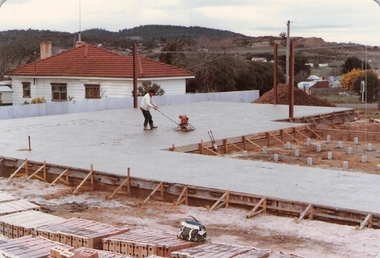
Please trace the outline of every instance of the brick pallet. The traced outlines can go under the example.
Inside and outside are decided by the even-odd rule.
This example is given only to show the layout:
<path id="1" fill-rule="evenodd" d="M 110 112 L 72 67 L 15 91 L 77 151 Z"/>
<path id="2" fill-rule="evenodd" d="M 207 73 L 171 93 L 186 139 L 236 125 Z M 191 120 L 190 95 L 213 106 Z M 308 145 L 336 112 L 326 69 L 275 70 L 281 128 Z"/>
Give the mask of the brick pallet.
<path id="1" fill-rule="evenodd" d="M 20 199 L 6 192 L 2 191 L 0 191 L 0 203 L 12 201 L 18 200 Z"/>
<path id="2" fill-rule="evenodd" d="M 11 214 L 3 216 L 0 216 L 0 234 L 1 234 L 9 238 L 16 238 L 32 234 L 33 229 L 37 228 L 37 227 L 54 223 L 63 223 L 66 219 L 38 211 L 31 210 L 29 211 L 25 211 Z"/>
<path id="3" fill-rule="evenodd" d="M 166 232 L 150 230 L 134 230 L 128 232 L 103 239 L 103 250 L 115 252 L 128 255 L 137 258 L 142 258 L 150 256 L 170 257 L 170 254 L 175 251 L 203 244 L 209 241 L 199 242 L 191 242 L 187 241 L 177 238 L 176 234 Z"/>
<path id="4" fill-rule="evenodd" d="M 106 224 L 84 219 L 78 218 L 72 218 L 68 219 L 62 223 L 56 223 L 43 226 L 35 228 L 35 234 L 46 238 L 55 241 L 77 248 L 81 247 L 85 247 L 97 249 L 102 249 L 102 239 L 108 237 L 126 232 L 130 229 L 126 228 L 120 228 L 116 227 Z"/>
<path id="5" fill-rule="evenodd" d="M 262 250 L 256 249 L 252 247 L 233 245 L 220 243 L 209 243 L 204 245 L 184 249 L 171 253 L 171 258 L 195 258 L 212 257 L 225 258 L 236 257 L 257 258 L 267 258 L 271 254 L 271 250 Z"/>
<path id="6" fill-rule="evenodd" d="M 21 238 L 13 239 L 0 239 L 0 251 L 3 256 L 9 258 L 38 258 L 47 257 L 50 253 L 51 248 L 57 247 L 68 248 L 65 245 L 55 242 L 46 239 L 41 237 L 26 236 Z"/>
<path id="7" fill-rule="evenodd" d="M 11 201 L 1 202 L 0 203 L 0 216 L 6 215 L 18 212 L 30 210 L 40 210 L 40 207 L 25 200 L 9 200 Z"/>
<path id="8" fill-rule="evenodd" d="M 57 247 L 50 250 L 50 255 L 46 257 L 49 258 L 63 258 L 67 257 L 80 258 L 132 258 L 132 257 L 120 254 L 104 251 L 88 248 L 83 247 L 75 249 L 73 248 L 70 249 Z"/>
<path id="9" fill-rule="evenodd" d="M 202 245 L 181 250 L 172 252 L 170 258 L 303 258 L 303 257 L 291 254 L 286 254 L 279 252 L 275 252 L 271 250 L 257 249 L 253 247 L 234 245 L 219 243 L 210 243 Z"/>

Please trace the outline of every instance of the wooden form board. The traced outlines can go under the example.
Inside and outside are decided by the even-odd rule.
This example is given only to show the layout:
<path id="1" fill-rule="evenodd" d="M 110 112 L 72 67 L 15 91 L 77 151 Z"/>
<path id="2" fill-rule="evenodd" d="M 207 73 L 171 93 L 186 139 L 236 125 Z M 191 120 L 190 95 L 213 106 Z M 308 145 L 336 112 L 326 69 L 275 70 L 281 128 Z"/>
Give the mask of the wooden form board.
<path id="1" fill-rule="evenodd" d="M 37 227 L 54 223 L 63 223 L 66 219 L 60 217 L 34 210 L 19 212 L 3 216 L 0 216 L 0 234 L 1 234 L 9 238 L 16 238 L 32 234 L 33 229 L 37 228 Z"/>
<path id="2" fill-rule="evenodd" d="M 198 242 L 192 242 L 179 239 L 175 233 L 173 233 L 155 230 L 135 230 L 103 239 L 103 250 L 111 251 L 135 257 L 146 257 L 150 256 L 169 257 L 171 253 L 178 250 L 208 243 L 210 241 Z"/>
<path id="3" fill-rule="evenodd" d="M 64 244 L 69 245 L 76 248 L 81 247 L 85 247 L 98 249 L 102 249 L 102 240 L 103 238 L 118 234 L 123 233 L 129 230 L 128 228 L 120 228 L 116 227 L 106 224 L 89 220 L 78 218 L 72 218 L 60 223 L 55 223 L 38 227 L 35 230 L 36 234 L 54 241 L 57 241 Z"/>
<path id="4" fill-rule="evenodd" d="M 215 204 L 226 191 L 225 189 L 214 189 L 193 185 L 187 185 L 169 182 L 163 182 L 131 177 L 131 191 L 133 195 L 134 189 L 138 188 L 139 190 L 143 189 L 149 192 L 154 191 L 161 182 L 164 187 L 165 194 L 177 199 L 177 205 L 185 202 L 189 199 L 197 201 L 207 202 L 211 205 Z M 332 223 L 336 223 L 356 226 L 359 225 L 371 227 L 378 229 L 380 228 L 380 213 L 372 213 L 366 222 L 365 220 L 368 215 L 368 211 L 355 210 L 331 206 L 324 206 L 316 204 L 312 204 L 312 212 L 306 212 L 306 216 L 310 219 L 328 221 Z M 264 203 L 257 208 L 262 207 L 269 213 L 278 215 L 295 217 L 299 218 L 310 204 L 298 201 L 275 198 L 265 197 L 265 207 Z M 229 191 L 229 206 L 235 206 L 244 207 L 250 210 L 256 206 L 264 197 L 259 195 Z M 115 182 L 122 182 L 125 177 L 112 175 L 104 172 L 95 171 L 94 174 L 100 180 L 94 180 L 95 185 L 100 181 L 104 184 L 115 186 Z M 22 164 L 22 160 L 11 158 L 2 158 L 3 167 L 9 167 L 12 169 L 18 165 Z M 83 179 L 88 174 L 88 171 L 70 167 L 71 174 Z M 67 168 L 60 165 L 49 164 L 48 174 L 50 169 L 54 171 L 54 175 L 62 173 L 62 169 Z M 41 164 L 41 162 L 28 161 L 34 163 Z M 295 132 L 304 137 L 300 132 Z M 0 215 L 8 214 L 2 214 L 0 209 Z"/>

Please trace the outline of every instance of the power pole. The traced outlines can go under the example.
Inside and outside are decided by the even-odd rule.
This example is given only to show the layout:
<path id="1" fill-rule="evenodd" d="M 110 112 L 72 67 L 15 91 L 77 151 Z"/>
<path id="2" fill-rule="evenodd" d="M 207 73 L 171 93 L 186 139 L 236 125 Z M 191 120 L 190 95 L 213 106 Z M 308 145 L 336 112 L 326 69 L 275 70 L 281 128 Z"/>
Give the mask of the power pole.
<path id="1" fill-rule="evenodd" d="M 289 84 L 289 63 L 290 47 L 290 21 L 287 21 L 287 34 L 286 51 L 286 84 Z"/>

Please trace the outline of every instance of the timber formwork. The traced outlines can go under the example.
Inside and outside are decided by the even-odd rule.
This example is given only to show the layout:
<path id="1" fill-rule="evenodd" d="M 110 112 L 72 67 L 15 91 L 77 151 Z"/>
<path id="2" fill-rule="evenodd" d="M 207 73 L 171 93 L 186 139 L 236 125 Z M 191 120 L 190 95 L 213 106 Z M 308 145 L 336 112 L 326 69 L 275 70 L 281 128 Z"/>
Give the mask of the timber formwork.
<path id="1" fill-rule="evenodd" d="M 151 199 L 155 199 L 160 201 L 171 202 L 175 205 L 186 204 L 184 205 L 204 206 L 211 210 L 216 210 L 223 207 L 227 208 L 231 206 L 243 208 L 247 210 L 246 219 L 250 218 L 260 214 L 271 214 L 296 218 L 296 222 L 300 222 L 304 219 L 319 220 L 329 222 L 355 226 L 359 229 L 366 227 L 380 229 L 380 214 L 357 210 L 334 207 L 257 195 L 231 191 L 227 189 L 218 189 L 202 187 L 194 185 L 189 185 L 143 179 L 131 176 L 133 173 L 128 170 L 127 176 L 121 176 L 93 170 L 92 165 L 89 170 L 40 162 L 3 157 L 0 157 L 0 176 L 9 178 L 11 175 L 20 176 L 27 178 L 43 166 L 45 169 L 45 181 L 51 184 L 65 172 L 67 177 L 63 182 L 73 188 L 73 193 L 78 191 L 95 190 L 106 191 L 110 193 L 109 198 L 117 194 L 121 194 L 146 198 L 141 203 L 142 205 Z M 14 171 L 20 171 L 19 174 L 14 174 Z"/>
<path id="2" fill-rule="evenodd" d="M 319 132 L 322 132 L 317 128 L 323 125 L 331 125 L 354 121 L 359 118 L 359 114 L 354 110 L 347 110 L 345 111 L 335 112 L 327 114 L 322 114 L 305 117 L 301 117 L 289 119 L 275 120 L 278 122 L 285 122 L 300 123 L 305 125 L 294 126 L 284 129 L 244 135 L 240 136 L 214 140 L 210 141 L 200 141 L 199 143 L 182 146 L 175 146 L 174 144 L 166 150 L 188 153 L 212 155 L 217 155 L 228 154 L 232 152 L 248 150 L 259 151 L 265 146 L 267 147 L 282 144 L 283 146 L 287 142 L 292 142 L 305 143 L 308 138 L 313 139 L 324 140 Z"/>

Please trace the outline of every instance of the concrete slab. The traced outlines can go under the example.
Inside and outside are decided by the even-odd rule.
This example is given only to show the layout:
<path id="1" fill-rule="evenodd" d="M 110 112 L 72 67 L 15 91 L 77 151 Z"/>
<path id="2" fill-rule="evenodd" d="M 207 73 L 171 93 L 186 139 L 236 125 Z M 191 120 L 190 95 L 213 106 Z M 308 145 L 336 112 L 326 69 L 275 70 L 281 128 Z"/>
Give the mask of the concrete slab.
<path id="1" fill-rule="evenodd" d="M 143 116 L 138 109 L 127 109 L 19 119 L 2 120 L 0 124 L 0 156 L 40 161 L 87 169 L 93 164 L 95 170 L 122 175 L 126 174 L 127 167 L 131 167 L 131 176 L 136 177 L 209 187 L 326 205 L 376 212 L 380 212 L 380 203 L 376 201 L 380 182 L 380 176 L 359 173 L 294 166 L 284 164 L 239 160 L 217 157 L 164 151 L 174 145 L 179 146 L 197 143 L 201 140 L 210 141 L 207 131 L 212 130 L 215 138 L 220 139 L 291 127 L 295 124 L 272 121 L 288 117 L 288 107 L 283 105 L 268 105 L 244 103 L 203 102 L 183 105 L 162 106 L 160 110 L 175 121 L 179 121 L 178 116 L 184 113 L 190 118 L 189 122 L 196 127 L 195 131 L 186 133 L 172 130 L 177 125 L 158 112 L 152 111 L 153 119 L 159 128 L 152 131 L 142 131 Z M 295 117 L 330 113 L 335 111 L 352 110 L 348 108 L 336 108 L 296 106 L 294 110 Z M 28 147 L 28 136 L 30 136 L 32 151 L 25 151 Z"/>

